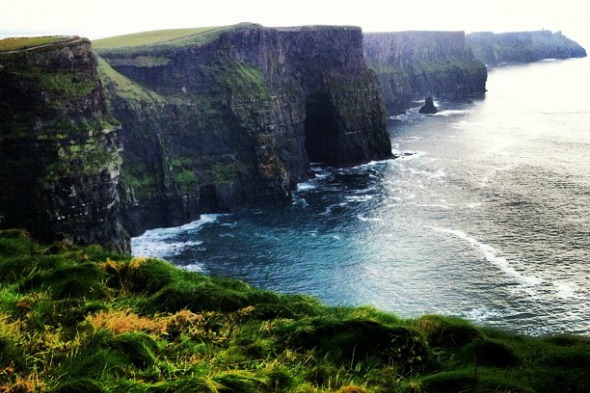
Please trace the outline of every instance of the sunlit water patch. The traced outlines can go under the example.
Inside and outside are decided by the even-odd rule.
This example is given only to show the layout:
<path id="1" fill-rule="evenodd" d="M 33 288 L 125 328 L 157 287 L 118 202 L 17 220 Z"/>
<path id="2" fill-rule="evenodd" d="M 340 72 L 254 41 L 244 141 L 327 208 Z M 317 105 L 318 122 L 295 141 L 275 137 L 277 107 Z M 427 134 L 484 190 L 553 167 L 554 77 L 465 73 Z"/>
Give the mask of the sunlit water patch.
<path id="1" fill-rule="evenodd" d="M 372 305 L 408 318 L 432 312 L 461 316 L 479 323 L 529 333 L 576 332 L 590 334 L 590 154 L 590 109 L 585 98 L 590 87 L 587 59 L 493 69 L 489 76 L 486 99 L 457 105 L 438 101 L 441 111 L 435 116 L 420 115 L 415 109 L 397 118 L 389 129 L 394 153 L 401 157 L 342 170 L 314 164 L 315 179 L 299 184 L 290 206 L 247 210 L 229 215 L 205 215 L 198 221 L 179 228 L 153 230 L 133 240 L 133 253 L 161 256 L 192 270 L 244 279 L 253 285 L 288 293 L 304 293 L 313 295 L 332 305 Z"/>

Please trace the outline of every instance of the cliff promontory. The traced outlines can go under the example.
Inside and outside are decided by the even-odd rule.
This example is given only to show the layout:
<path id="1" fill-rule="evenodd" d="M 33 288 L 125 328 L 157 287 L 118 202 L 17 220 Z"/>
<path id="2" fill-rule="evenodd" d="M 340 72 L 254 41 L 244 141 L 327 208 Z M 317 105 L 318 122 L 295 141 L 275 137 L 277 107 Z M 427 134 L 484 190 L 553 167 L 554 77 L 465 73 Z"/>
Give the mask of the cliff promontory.
<path id="1" fill-rule="evenodd" d="M 537 61 L 545 59 L 562 59 L 582 57 L 586 57 L 586 52 L 583 47 L 560 32 L 554 33 L 547 30 L 539 31 L 499 33 L 485 32 L 473 33 L 466 36 L 467 44 L 473 51 L 476 57 L 491 67 L 505 63 L 524 63 Z"/>
<path id="2" fill-rule="evenodd" d="M 118 123 L 109 116 L 103 89 L 96 70 L 96 59 L 88 40 L 75 37 L 42 37 L 34 39 L 7 39 L 0 42 L 0 228 L 25 227 L 35 238 L 45 241 L 65 240 L 84 245 L 97 243 L 121 252 L 129 251 L 128 237 L 122 227 L 118 210 L 119 200 L 117 189 L 120 165 Z"/>
<path id="3" fill-rule="evenodd" d="M 376 76 L 364 63 L 361 29 L 354 27 L 306 27 L 275 29 L 249 24 L 221 28 L 174 31 L 167 35 L 160 32 L 113 38 L 97 42 L 98 62 L 88 40 L 75 37 L 44 37 L 3 40 L 0 46 L 0 181 L 0 228 L 23 227 L 41 241 L 63 240 L 83 245 L 97 243 L 118 251 L 129 251 L 128 233 L 137 234 L 148 228 L 182 224 L 198 217 L 201 213 L 228 211 L 247 205 L 288 201 L 296 183 L 311 176 L 309 161 L 342 166 L 391 157 L 391 144 L 385 128 L 385 114 Z"/>
<path id="4" fill-rule="evenodd" d="M 389 115 L 400 114 L 410 107 L 412 100 L 422 100 L 431 95 L 437 99 L 462 100 L 474 96 L 481 96 L 485 91 L 487 72 L 485 65 L 477 59 L 466 45 L 464 32 L 409 31 L 407 32 L 373 33 L 364 33 L 364 48 L 368 64 L 378 75 L 386 108 Z"/>
<path id="5" fill-rule="evenodd" d="M 162 42 L 126 45 L 136 37 L 124 37 L 96 42 L 95 49 L 105 61 L 100 67 L 103 81 L 109 92 L 112 113 L 122 124 L 121 133 L 123 148 L 123 195 L 126 213 L 126 226 L 134 235 L 149 227 L 176 225 L 190 220 L 205 212 L 229 211 L 244 205 L 287 201 L 296 182 L 310 177 L 309 161 L 338 166 L 354 164 L 391 157 L 391 144 L 385 128 L 385 115 L 376 76 L 366 65 L 363 53 L 361 29 L 354 27 L 327 27 L 267 28 L 249 23 L 235 26 L 200 31 Z"/>

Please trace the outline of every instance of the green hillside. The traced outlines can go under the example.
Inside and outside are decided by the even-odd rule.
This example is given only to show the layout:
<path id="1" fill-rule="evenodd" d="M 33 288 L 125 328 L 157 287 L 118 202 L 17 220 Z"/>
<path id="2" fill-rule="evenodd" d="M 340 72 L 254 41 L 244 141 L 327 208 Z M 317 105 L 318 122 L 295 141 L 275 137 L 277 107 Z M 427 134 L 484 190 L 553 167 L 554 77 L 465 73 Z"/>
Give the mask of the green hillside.
<path id="1" fill-rule="evenodd" d="M 97 247 L 79 248 L 63 243 L 46 246 L 32 242 L 27 233 L 19 230 L 0 231 L 0 392 L 148 392 L 152 393 L 193 392 L 226 393 L 231 392 L 338 392 L 342 393 L 429 392 L 590 392 L 590 339 L 571 336 L 527 337 L 476 327 L 462 320 L 438 316 L 426 316 L 413 320 L 404 320 L 371 308 L 343 308 L 327 307 L 306 296 L 288 296 L 253 288 L 237 280 L 211 277 L 183 270 L 157 259 L 111 255 Z"/>
<path id="2" fill-rule="evenodd" d="M 181 46 L 194 43 L 206 42 L 217 34 L 231 27 L 201 27 L 197 28 L 175 29 L 150 31 L 131 34 L 112 37 L 92 41 L 93 48 L 98 51 L 118 51 L 127 48 L 135 48 L 139 47 L 146 48 L 163 45 L 166 46 Z"/>
<path id="3" fill-rule="evenodd" d="M 20 50 L 34 47 L 44 45 L 65 41 L 72 38 L 65 36 L 45 36 L 41 37 L 19 37 L 0 39 L 0 52 Z"/>

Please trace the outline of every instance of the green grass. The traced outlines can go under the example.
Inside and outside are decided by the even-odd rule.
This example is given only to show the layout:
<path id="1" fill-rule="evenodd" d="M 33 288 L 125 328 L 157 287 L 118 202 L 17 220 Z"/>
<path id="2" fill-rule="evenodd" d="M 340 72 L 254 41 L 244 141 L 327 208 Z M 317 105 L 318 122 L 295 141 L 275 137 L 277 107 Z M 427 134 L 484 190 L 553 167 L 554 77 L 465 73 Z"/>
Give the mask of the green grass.
<path id="1" fill-rule="evenodd" d="M 528 337 L 476 326 L 462 319 L 431 315 L 412 320 L 404 320 L 372 308 L 327 307 L 307 296 L 288 296 L 254 288 L 238 280 L 212 277 L 183 270 L 159 259 L 113 255 L 98 247 L 79 248 L 65 243 L 42 245 L 36 243 L 22 230 L 0 230 L 0 392 L 131 392 L 154 393 L 171 392 L 362 393 L 517 392 L 521 393 L 590 392 L 590 339 L 576 336 Z"/>
<path id="2" fill-rule="evenodd" d="M 44 36 L 42 37 L 24 37 L 6 38 L 0 40 L 0 52 L 9 51 L 19 50 L 43 45 L 64 41 L 70 38 L 65 36 Z"/>
<path id="3" fill-rule="evenodd" d="M 163 44 L 175 46 L 194 41 L 198 41 L 201 36 L 205 33 L 223 29 L 223 27 L 202 27 L 198 28 L 175 29 L 150 31 L 131 34 L 105 38 L 92 41 L 92 47 L 97 50 L 111 50 L 129 47 L 148 46 L 159 45 Z"/>
<path id="4" fill-rule="evenodd" d="M 67 97 L 67 99 L 84 97 L 90 94 L 96 87 L 95 81 L 86 79 L 86 78 L 76 73 L 64 72 L 47 72 L 39 74 L 39 87 L 56 95 L 62 97 Z"/>
<path id="5" fill-rule="evenodd" d="M 245 96 L 249 99 L 255 98 L 261 100 L 270 99 L 270 93 L 263 75 L 258 69 L 244 63 L 238 62 L 225 64 L 215 75 L 218 82 L 230 90 L 231 94 L 238 97 Z"/>
<path id="6" fill-rule="evenodd" d="M 111 89 L 118 95 L 131 102 L 165 102 L 164 98 L 157 93 L 143 87 L 113 69 L 105 60 L 98 56 L 98 62 L 97 69 L 99 77 L 107 89 Z"/>

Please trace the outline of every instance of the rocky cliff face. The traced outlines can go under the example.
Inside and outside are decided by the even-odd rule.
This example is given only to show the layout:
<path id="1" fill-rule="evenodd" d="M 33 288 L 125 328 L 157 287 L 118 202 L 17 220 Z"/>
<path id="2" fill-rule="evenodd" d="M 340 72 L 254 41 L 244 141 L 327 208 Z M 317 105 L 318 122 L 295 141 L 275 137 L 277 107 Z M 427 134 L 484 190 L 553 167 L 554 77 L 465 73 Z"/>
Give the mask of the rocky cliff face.
<path id="1" fill-rule="evenodd" d="M 485 91 L 487 72 L 485 65 L 474 57 L 470 49 L 466 47 L 464 32 L 414 32 L 364 33 L 364 49 L 369 66 L 378 74 L 384 100 L 388 114 L 393 115 L 402 113 L 409 108 L 413 100 L 421 100 L 430 95 L 438 99 L 461 100 L 474 96 L 481 96 Z"/>
<path id="2" fill-rule="evenodd" d="M 586 57 L 586 51 L 579 44 L 560 33 L 562 32 L 553 33 L 547 30 L 541 31 L 502 33 L 496 34 L 489 32 L 472 33 L 466 36 L 467 44 L 473 51 L 476 57 L 492 67 L 504 63 L 524 63 L 537 61 L 545 59 L 563 59 L 581 57 Z"/>
<path id="3" fill-rule="evenodd" d="M 117 124 L 108 114 L 104 93 L 96 71 L 96 59 L 87 40 L 71 37 L 55 43 L 13 52 L 0 52 L 0 201 L 0 228 L 24 227 L 36 238 L 46 241 L 65 240 L 85 245 L 96 243 L 121 252 L 129 251 L 129 239 L 122 227 L 118 211 L 119 203 L 117 188 L 120 164 L 118 130 Z"/>
<path id="4" fill-rule="evenodd" d="M 126 225 L 134 235 L 149 227 L 175 225 L 191 220 L 204 212 L 228 211 L 240 206 L 288 200 L 290 191 L 298 181 L 309 178 L 309 160 L 334 165 L 350 165 L 391 156 L 390 141 L 385 129 L 385 118 L 376 75 L 367 68 L 363 55 L 361 30 L 353 27 L 310 27 L 275 29 L 248 24 L 212 32 L 187 45 L 157 45 L 99 51 L 107 63 L 102 64 L 103 81 L 110 92 L 112 113 L 122 124 L 124 197 L 127 215 Z"/>

